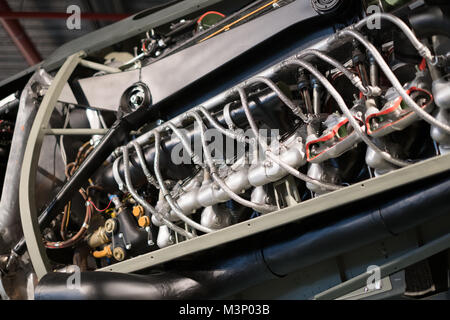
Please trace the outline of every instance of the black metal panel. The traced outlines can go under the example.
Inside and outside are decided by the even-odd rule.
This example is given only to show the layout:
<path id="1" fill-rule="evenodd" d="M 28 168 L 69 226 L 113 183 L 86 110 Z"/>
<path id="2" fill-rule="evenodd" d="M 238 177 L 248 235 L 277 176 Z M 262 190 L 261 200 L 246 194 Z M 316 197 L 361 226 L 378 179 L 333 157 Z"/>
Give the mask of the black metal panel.
<path id="1" fill-rule="evenodd" d="M 80 79 L 80 85 L 88 101 L 91 106 L 108 109 L 117 109 L 122 93 L 132 84 L 141 80 L 149 86 L 155 104 L 160 102 L 193 83 L 270 38 L 293 25 L 318 16 L 318 14 L 313 10 L 309 1 L 296 1 L 283 7 L 279 8 L 243 25 L 160 60 L 141 69 L 115 74 L 111 74 L 93 78 Z"/>

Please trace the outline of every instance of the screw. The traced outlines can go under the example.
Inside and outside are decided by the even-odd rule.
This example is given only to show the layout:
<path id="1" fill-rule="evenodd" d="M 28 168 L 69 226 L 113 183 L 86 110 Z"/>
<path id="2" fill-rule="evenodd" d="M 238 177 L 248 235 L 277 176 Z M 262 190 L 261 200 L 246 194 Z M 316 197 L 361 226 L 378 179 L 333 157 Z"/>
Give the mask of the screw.
<path id="1" fill-rule="evenodd" d="M 115 249 L 114 247 L 113 254 L 114 258 L 118 261 L 123 261 L 125 258 L 126 253 L 125 253 L 124 249 L 120 247 L 116 247 Z"/>
<path id="2" fill-rule="evenodd" d="M 108 233 L 113 233 L 116 227 L 116 223 L 115 220 L 111 219 L 108 219 L 105 223 L 105 231 Z"/>

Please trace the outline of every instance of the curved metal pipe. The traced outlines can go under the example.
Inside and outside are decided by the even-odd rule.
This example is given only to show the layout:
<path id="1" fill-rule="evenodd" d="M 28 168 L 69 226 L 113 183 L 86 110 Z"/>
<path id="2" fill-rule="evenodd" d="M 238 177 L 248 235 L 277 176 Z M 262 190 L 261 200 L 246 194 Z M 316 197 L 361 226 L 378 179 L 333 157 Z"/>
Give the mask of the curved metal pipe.
<path id="1" fill-rule="evenodd" d="M 375 145 L 361 128 L 358 123 L 354 118 L 342 97 L 328 80 L 315 68 L 310 64 L 302 60 L 297 59 L 287 62 L 289 64 L 295 64 L 307 70 L 317 78 L 331 95 L 335 100 L 343 113 L 348 119 L 350 123 L 354 130 L 358 135 L 368 146 L 374 150 L 384 158 L 387 161 L 395 165 L 402 167 L 409 165 L 410 163 L 399 160 L 394 158 L 388 153 L 381 150 Z"/>
<path id="2" fill-rule="evenodd" d="M 159 132 L 156 131 L 154 135 L 155 135 L 155 152 L 154 167 L 154 171 L 162 192 L 165 198 L 172 210 L 177 216 L 181 220 L 190 226 L 202 232 L 209 233 L 214 231 L 214 229 L 207 228 L 189 218 L 180 210 L 169 192 L 166 187 L 159 168 L 159 161 L 160 141 L 160 137 Z"/>
<path id="3" fill-rule="evenodd" d="M 374 45 L 369 42 L 365 39 L 363 35 L 356 31 L 346 29 L 339 32 L 340 35 L 345 36 L 349 36 L 355 39 L 363 45 L 372 55 L 392 85 L 395 89 L 401 96 L 409 107 L 421 118 L 425 121 L 432 125 L 437 127 L 449 134 L 450 134 L 450 126 L 447 125 L 439 121 L 431 115 L 422 109 L 410 96 L 405 90 L 395 75 L 384 60 L 384 59 Z"/>
<path id="4" fill-rule="evenodd" d="M 174 231 L 184 236 L 189 239 L 194 237 L 192 234 L 177 226 L 172 223 L 161 215 L 144 199 L 140 196 L 134 188 L 130 177 L 129 168 L 129 159 L 128 150 L 126 147 L 122 147 L 124 165 L 124 169 L 125 177 L 127 188 L 130 193 L 134 199 L 146 209 L 146 210 L 159 219 L 169 228 Z"/>
<path id="5" fill-rule="evenodd" d="M 20 98 L 19 105 L 12 142 L 5 175 L 0 204 L 0 230 L 2 231 L 0 245 L 0 253 L 5 253 L 10 250 L 12 245 L 20 239 L 22 233 L 20 225 L 19 204 L 19 184 L 21 168 L 30 130 L 32 126 L 38 109 L 35 106 L 31 87 L 33 83 L 37 82 L 44 86 L 51 84 L 51 78 L 43 69 L 39 69 L 29 80 L 22 92 Z"/>

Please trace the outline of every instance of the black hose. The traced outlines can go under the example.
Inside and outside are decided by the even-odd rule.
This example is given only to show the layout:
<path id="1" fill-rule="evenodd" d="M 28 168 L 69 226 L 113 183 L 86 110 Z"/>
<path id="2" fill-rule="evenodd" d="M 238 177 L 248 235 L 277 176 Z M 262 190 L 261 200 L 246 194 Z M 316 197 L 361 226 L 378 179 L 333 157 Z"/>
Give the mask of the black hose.
<path id="1" fill-rule="evenodd" d="M 437 7 L 433 7 L 423 12 L 409 17 L 410 24 L 419 38 L 425 38 L 430 37 L 436 35 L 440 35 L 445 36 L 450 38 L 450 19 L 444 15 L 441 9 Z"/>

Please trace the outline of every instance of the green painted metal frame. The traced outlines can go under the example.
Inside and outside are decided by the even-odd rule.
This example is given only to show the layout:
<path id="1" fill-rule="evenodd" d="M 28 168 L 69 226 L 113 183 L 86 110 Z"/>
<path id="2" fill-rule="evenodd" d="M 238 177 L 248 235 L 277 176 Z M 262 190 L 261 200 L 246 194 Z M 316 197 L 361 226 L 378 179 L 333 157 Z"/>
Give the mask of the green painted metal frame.
<path id="1" fill-rule="evenodd" d="M 68 57 L 56 75 L 51 84 L 41 103 L 29 135 L 22 165 L 19 189 L 19 197 L 20 213 L 23 231 L 27 246 L 29 255 L 37 276 L 39 279 L 44 275 L 51 270 L 43 243 L 38 221 L 37 211 L 35 203 L 35 187 L 36 175 L 42 144 L 50 118 L 62 89 L 72 73 L 80 62 L 85 53 L 81 51 Z"/>

